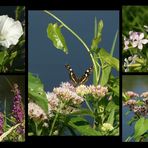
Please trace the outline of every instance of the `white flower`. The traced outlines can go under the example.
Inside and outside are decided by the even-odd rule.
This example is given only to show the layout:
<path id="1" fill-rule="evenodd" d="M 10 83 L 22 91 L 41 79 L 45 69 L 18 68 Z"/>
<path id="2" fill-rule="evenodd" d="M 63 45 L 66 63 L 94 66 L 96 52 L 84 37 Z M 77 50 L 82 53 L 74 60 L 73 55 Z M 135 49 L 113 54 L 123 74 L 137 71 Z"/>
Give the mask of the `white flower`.
<path id="1" fill-rule="evenodd" d="M 137 47 L 141 50 L 143 49 L 143 44 L 147 44 L 148 42 L 148 40 L 146 39 L 144 39 L 144 33 L 136 32 L 129 31 L 131 32 L 129 32 L 130 36 L 130 40 L 132 40 L 132 42 L 131 43 L 134 48 Z"/>
<path id="2" fill-rule="evenodd" d="M 18 42 L 20 37 L 22 36 L 23 32 L 22 26 L 20 22 L 19 21 L 15 21 L 15 20 L 11 18 L 6 15 L 2 15 L 1 17 L 0 15 L 0 45 L 5 46 L 3 47 L 9 48 L 11 44 L 12 45 L 16 45 Z"/>
<path id="3" fill-rule="evenodd" d="M 130 42 L 129 41 L 125 36 L 124 38 L 124 46 L 125 44 L 124 50 L 127 50 L 129 47 L 128 46 Z"/>

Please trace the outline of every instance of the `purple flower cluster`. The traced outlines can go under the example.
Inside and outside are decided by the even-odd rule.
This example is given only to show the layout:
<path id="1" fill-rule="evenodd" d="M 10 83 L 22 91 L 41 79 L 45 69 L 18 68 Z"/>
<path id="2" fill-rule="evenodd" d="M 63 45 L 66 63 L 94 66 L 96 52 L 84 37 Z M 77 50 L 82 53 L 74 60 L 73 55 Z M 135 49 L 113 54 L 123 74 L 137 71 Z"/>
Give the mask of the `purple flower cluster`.
<path id="1" fill-rule="evenodd" d="M 14 89 L 11 91 L 14 93 L 13 106 L 12 113 L 14 118 L 16 119 L 17 123 L 22 123 L 24 118 L 24 113 L 21 101 L 22 98 L 20 94 L 20 90 L 18 89 L 18 85 L 16 84 L 14 84 Z"/>
<path id="2" fill-rule="evenodd" d="M 0 112 L 0 137 L 3 133 L 3 128 L 4 120 L 3 113 Z"/>
<path id="3" fill-rule="evenodd" d="M 143 116 L 147 116 L 148 114 L 148 92 L 145 92 L 140 95 L 134 92 L 130 91 L 129 91 L 125 93 L 130 99 L 123 104 L 124 106 L 128 106 L 130 110 L 134 112 L 135 114 Z M 139 100 L 137 100 L 135 99 L 139 97 L 143 97 L 142 101 L 141 99 Z M 138 102 L 140 101 L 141 103 Z"/>
<path id="4" fill-rule="evenodd" d="M 12 115 L 15 119 L 16 121 L 16 123 L 23 123 L 24 117 L 24 112 L 21 100 L 22 100 L 21 93 L 20 95 L 20 91 L 17 84 L 15 83 L 13 87 L 13 90 L 12 91 L 14 94 L 13 104 Z M 25 130 L 23 126 L 21 125 L 20 125 L 17 130 L 17 132 L 22 134 L 25 133 Z"/>

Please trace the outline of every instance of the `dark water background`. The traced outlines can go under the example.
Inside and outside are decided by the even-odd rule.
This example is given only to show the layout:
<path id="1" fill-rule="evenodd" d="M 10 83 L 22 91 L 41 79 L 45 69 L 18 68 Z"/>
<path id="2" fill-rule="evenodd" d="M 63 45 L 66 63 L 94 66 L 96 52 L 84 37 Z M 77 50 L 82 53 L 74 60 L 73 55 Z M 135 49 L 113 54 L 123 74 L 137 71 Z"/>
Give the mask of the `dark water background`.
<path id="1" fill-rule="evenodd" d="M 133 91 L 140 94 L 143 92 L 148 91 L 148 75 L 127 75 L 125 76 L 121 76 L 123 77 L 122 84 L 123 82 L 122 90 L 123 88 L 123 92 L 128 91 Z M 133 134 L 134 130 L 134 123 L 132 126 L 128 126 L 127 122 L 129 121 L 134 114 L 132 113 L 128 114 L 128 116 L 125 115 L 125 114 L 128 110 L 128 108 L 127 107 L 123 107 L 122 116 L 122 131 L 123 141 L 125 141 L 129 135 Z"/>
<path id="2" fill-rule="evenodd" d="M 21 94 L 23 103 L 25 103 L 25 77 L 23 76 L 15 75 L 17 76 L 2 76 L 1 74 L 0 79 L 0 112 L 3 112 L 4 110 L 4 102 L 6 99 L 6 104 L 7 104 L 6 108 L 7 114 L 10 114 L 12 109 L 13 97 L 14 96 L 12 92 L 11 91 L 12 89 L 10 85 L 5 78 L 6 77 L 7 77 L 7 78 L 10 82 L 12 86 L 15 83 L 17 83 L 19 87 Z"/>

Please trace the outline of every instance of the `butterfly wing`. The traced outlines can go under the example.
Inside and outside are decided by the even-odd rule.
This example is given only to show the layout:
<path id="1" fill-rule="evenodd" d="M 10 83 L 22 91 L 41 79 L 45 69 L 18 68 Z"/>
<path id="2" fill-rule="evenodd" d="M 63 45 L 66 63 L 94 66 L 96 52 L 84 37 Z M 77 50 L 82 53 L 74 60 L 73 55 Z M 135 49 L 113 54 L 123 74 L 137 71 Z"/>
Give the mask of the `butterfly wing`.
<path id="1" fill-rule="evenodd" d="M 90 68 L 85 71 L 84 75 L 80 78 L 78 80 L 79 85 L 83 84 L 87 81 L 89 76 L 92 72 L 93 70 L 93 66 L 90 67 Z"/>
<path id="2" fill-rule="evenodd" d="M 74 72 L 69 64 L 65 65 L 65 66 L 68 71 L 69 75 L 71 81 L 74 86 L 77 86 L 78 82 L 78 79 Z"/>

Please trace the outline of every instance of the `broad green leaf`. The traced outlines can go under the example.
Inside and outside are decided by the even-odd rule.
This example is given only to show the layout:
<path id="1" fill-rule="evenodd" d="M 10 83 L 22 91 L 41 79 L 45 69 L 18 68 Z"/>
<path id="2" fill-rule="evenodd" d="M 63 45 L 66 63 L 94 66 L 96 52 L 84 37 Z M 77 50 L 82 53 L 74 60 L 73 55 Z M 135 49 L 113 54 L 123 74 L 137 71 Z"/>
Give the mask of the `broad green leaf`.
<path id="1" fill-rule="evenodd" d="M 89 124 L 88 121 L 87 122 L 84 118 L 78 117 L 73 117 L 68 123 L 68 124 L 82 135 L 85 136 L 100 136 L 101 135 L 99 131 L 94 130 Z"/>
<path id="2" fill-rule="evenodd" d="M 34 76 L 30 73 L 29 74 L 28 87 L 29 99 L 31 99 L 35 102 L 47 113 L 48 111 L 48 102 L 46 97 L 46 93 L 45 93 L 43 85 L 40 80 L 40 79 Z"/>
<path id="3" fill-rule="evenodd" d="M 68 50 L 64 37 L 61 32 L 61 28 L 60 25 L 59 27 L 57 23 L 53 24 L 51 22 L 48 26 L 47 31 L 47 35 L 49 39 L 53 42 L 53 44 L 56 48 L 61 50 L 67 54 L 68 52 Z"/>
<path id="4" fill-rule="evenodd" d="M 113 108 L 112 111 L 111 111 L 107 121 L 108 124 L 109 122 L 112 126 L 114 122 L 114 117 L 115 111 Z"/>
<path id="5" fill-rule="evenodd" d="M 134 137 L 137 142 L 139 138 L 139 137 L 143 134 L 147 132 L 148 132 L 148 119 L 146 119 L 143 117 L 142 117 L 136 122 L 135 127 L 135 132 Z"/>
<path id="6" fill-rule="evenodd" d="M 105 49 L 102 48 L 99 50 L 98 57 L 103 60 L 103 62 L 107 63 L 109 65 L 114 68 L 118 71 L 119 71 L 119 60 L 116 58 L 111 56 Z"/>

